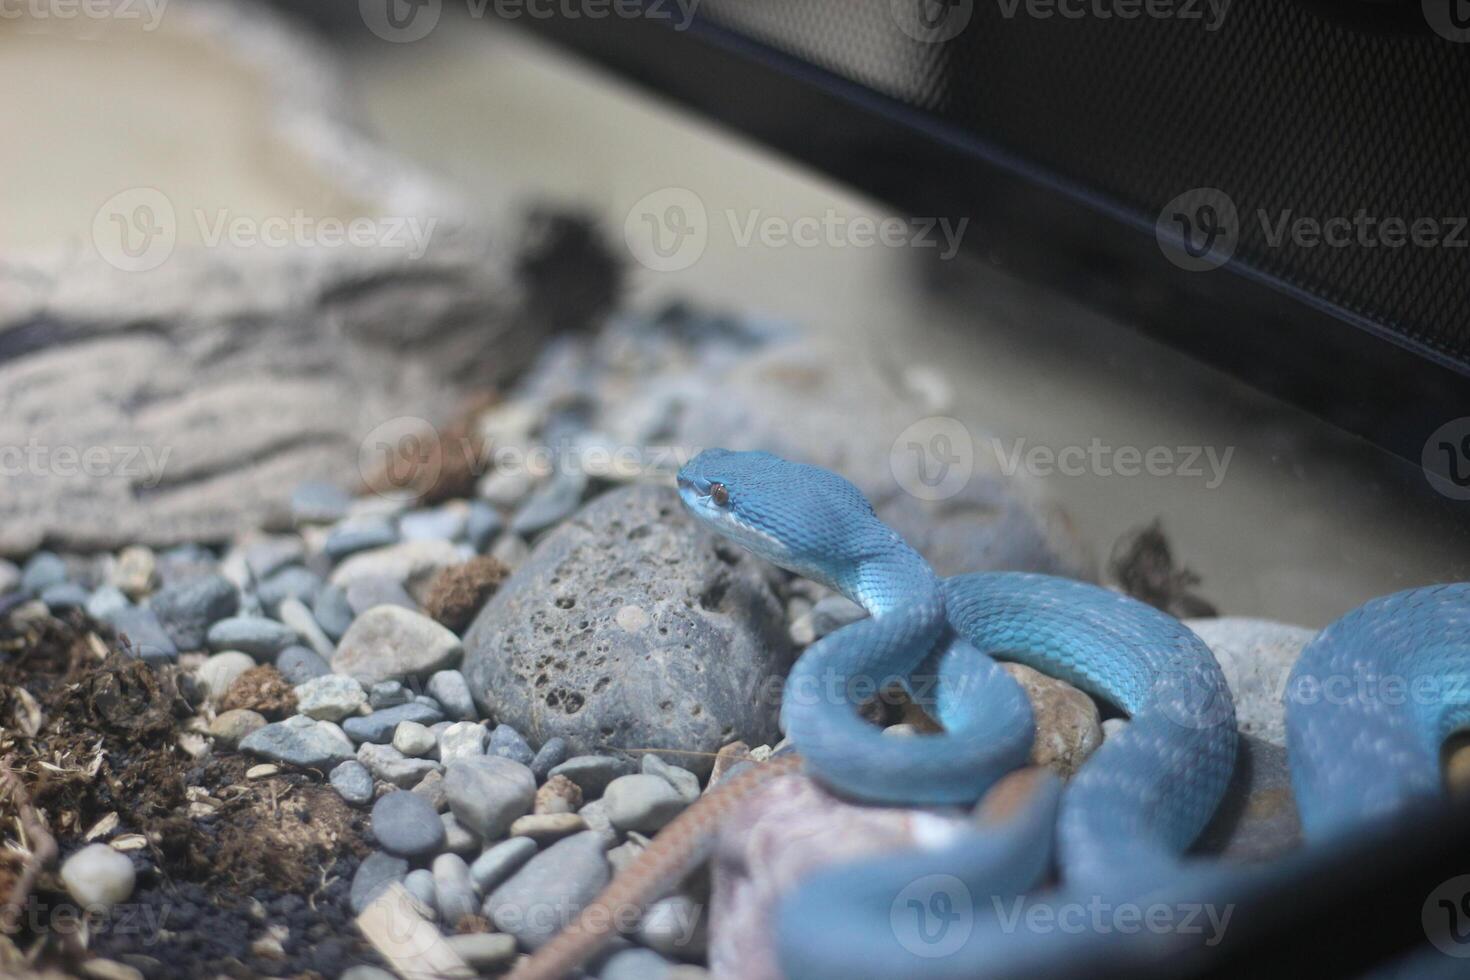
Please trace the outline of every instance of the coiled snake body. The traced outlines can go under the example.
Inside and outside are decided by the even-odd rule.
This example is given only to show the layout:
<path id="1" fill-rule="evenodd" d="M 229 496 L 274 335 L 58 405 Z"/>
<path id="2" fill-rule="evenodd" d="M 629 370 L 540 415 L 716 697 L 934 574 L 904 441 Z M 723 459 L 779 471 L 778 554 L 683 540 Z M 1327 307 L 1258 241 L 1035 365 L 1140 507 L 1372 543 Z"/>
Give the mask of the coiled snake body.
<path id="1" fill-rule="evenodd" d="M 939 579 L 920 555 L 878 519 L 858 489 L 835 473 L 763 453 L 716 450 L 700 453 L 678 474 L 679 494 L 696 519 L 773 563 L 822 583 L 863 605 L 872 615 L 810 645 L 787 676 L 781 720 L 808 773 L 846 797 L 892 804 L 970 804 L 1025 761 L 1035 731 L 1028 700 L 996 659 L 1022 662 L 1118 706 L 1130 722 L 1093 754 L 1064 788 L 1051 776 L 1030 777 L 1015 812 L 939 849 L 896 854 L 818 872 L 798 885 L 774 910 L 780 967 L 789 978 L 919 977 L 929 980 L 1029 973 L 1067 956 L 1106 956 L 1109 966 L 1153 963 L 1204 931 L 1184 927 L 1217 897 L 1244 896 L 1263 881 L 1260 873 L 1182 857 L 1219 805 L 1233 770 L 1238 745 L 1234 710 L 1222 672 L 1209 648 L 1182 623 L 1146 605 L 1095 586 L 1043 575 L 989 572 Z M 1470 583 L 1416 589 L 1374 600 L 1329 626 L 1304 650 L 1288 683 L 1288 748 L 1293 787 L 1308 843 L 1319 842 L 1441 796 L 1439 750 L 1446 735 L 1470 724 Z M 697 845 L 678 841 L 713 835 L 705 814 L 690 812 L 669 828 L 676 843 L 652 848 L 645 881 L 614 881 L 620 899 L 670 886 L 693 862 Z M 944 733 L 895 739 L 864 721 L 856 710 L 863 698 L 899 683 L 941 723 Z M 518 976 L 550 976 L 593 949 L 598 937 L 578 922 Z M 1162 928 L 1125 928 L 1105 911 L 1128 907 L 1163 917 Z M 1413 691 L 1433 687 L 1431 696 L 1382 697 L 1385 676 Z M 691 811 L 724 812 L 716 790 Z M 1055 864 L 1061 885 L 1044 888 Z"/>

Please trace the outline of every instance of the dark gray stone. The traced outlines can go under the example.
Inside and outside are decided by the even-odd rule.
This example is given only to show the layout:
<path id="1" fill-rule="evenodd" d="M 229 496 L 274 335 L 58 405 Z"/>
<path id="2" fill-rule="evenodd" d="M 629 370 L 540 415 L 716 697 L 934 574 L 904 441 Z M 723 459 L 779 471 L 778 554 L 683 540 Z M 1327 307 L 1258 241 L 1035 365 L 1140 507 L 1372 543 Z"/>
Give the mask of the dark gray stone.
<path id="1" fill-rule="evenodd" d="M 431 675 L 426 685 L 426 692 L 437 700 L 444 709 L 447 717 L 456 720 L 473 720 L 478 718 L 478 712 L 466 680 L 459 670 L 442 670 Z"/>
<path id="2" fill-rule="evenodd" d="M 383 848 L 390 853 L 412 858 L 431 854 L 442 848 L 445 841 L 444 827 L 433 807 L 421 796 L 405 790 L 399 790 L 382 796 L 373 807 L 371 817 L 372 834 Z"/>
<path id="3" fill-rule="evenodd" d="M 509 528 L 512 533 L 529 539 L 538 533 L 560 523 L 570 516 L 580 504 L 588 484 L 587 475 L 579 470 L 558 470 L 547 483 L 537 489 L 519 508 L 510 522 Z"/>
<path id="4" fill-rule="evenodd" d="M 653 950 L 640 947 L 633 947 L 617 951 L 607 958 L 597 975 L 599 980 L 665 980 L 670 977 L 677 964 L 668 960 Z"/>
<path id="5" fill-rule="evenodd" d="M 357 759 L 378 779 L 404 789 L 414 787 L 440 768 L 439 764 L 430 759 L 408 757 L 391 745 L 364 742 L 357 750 Z"/>
<path id="6" fill-rule="evenodd" d="M 1243 862 L 1260 862 L 1272 860 L 1300 846 L 1302 839 L 1302 829 L 1291 785 L 1286 749 L 1250 735 L 1241 735 L 1235 770 L 1225 796 L 1211 821 L 1196 843 L 1196 850 Z"/>
<path id="7" fill-rule="evenodd" d="M 337 726 L 298 715 L 281 722 L 270 724 L 247 735 L 239 744 L 240 750 L 277 762 L 283 762 L 305 768 L 327 770 L 355 756 L 353 746 Z"/>
<path id="8" fill-rule="evenodd" d="M 480 902 L 471 881 L 467 864 L 459 855 L 450 853 L 440 855 L 433 860 L 432 874 L 435 891 L 435 903 L 444 922 L 451 927 L 466 917 L 476 916 L 479 911 Z"/>
<path id="9" fill-rule="evenodd" d="M 610 874 L 601 836 L 590 831 L 566 838 L 534 856 L 510 879 L 492 891 L 484 902 L 483 911 L 499 931 L 514 935 L 523 947 L 538 949 L 573 919 L 608 882 Z"/>
<path id="10" fill-rule="evenodd" d="M 445 784 L 450 808 L 461 825 L 480 836 L 483 841 L 491 841 L 503 836 L 513 821 L 531 810 L 536 790 L 535 778 L 526 766 L 501 757 L 475 756 L 460 759 L 448 764 L 445 773 Z"/>
<path id="11" fill-rule="evenodd" d="M 522 731 L 565 738 L 572 753 L 586 753 L 605 745 L 668 745 L 710 754 L 733 739 L 759 744 L 776 741 L 780 685 L 792 659 L 782 609 L 754 558 L 696 527 L 671 488 L 642 485 L 613 490 L 590 503 L 573 519 L 545 536 L 531 555 L 484 607 L 465 636 L 464 673 L 485 713 Z M 704 773 L 710 768 L 708 760 L 694 764 Z"/>
<path id="12" fill-rule="evenodd" d="M 263 581 L 288 566 L 299 564 L 305 557 L 305 546 L 302 539 L 295 535 L 269 535 L 252 539 L 244 548 L 244 559 L 255 581 Z"/>
<path id="13" fill-rule="evenodd" d="M 285 649 L 299 643 L 301 639 L 296 631 L 276 621 L 262 617 L 241 616 L 221 620 L 210 627 L 207 636 L 207 643 L 211 650 L 237 650 L 248 654 L 263 662 L 271 662 Z"/>
<path id="14" fill-rule="evenodd" d="M 324 632 L 334 641 L 340 640 L 350 626 L 355 614 L 343 589 L 334 585 L 326 585 L 318 592 L 313 608 L 314 615 Z"/>
<path id="15" fill-rule="evenodd" d="M 404 540 L 458 540 L 466 528 L 467 510 L 461 505 L 431 509 L 409 511 L 400 515 L 398 525 L 400 537 Z"/>
<path id="16" fill-rule="evenodd" d="M 442 712 L 417 702 L 412 702 L 373 712 L 369 715 L 350 718 L 344 721 L 343 729 L 353 741 L 383 744 L 390 742 L 395 728 L 401 721 L 414 721 L 424 725 L 431 725 L 443 719 Z"/>
<path id="17" fill-rule="evenodd" d="M 469 872 L 475 888 L 482 894 L 489 892 L 505 881 L 538 851 L 536 843 L 527 837 L 512 837 L 486 849 L 470 866 Z"/>
<path id="18" fill-rule="evenodd" d="M 512 726 L 501 724 L 492 729 L 486 754 L 506 758 L 527 766 L 534 760 L 534 754 L 526 740 Z"/>
<path id="19" fill-rule="evenodd" d="M 114 614 L 132 604 L 122 591 L 113 585 L 103 585 L 92 592 L 87 601 L 85 608 L 89 616 L 96 620 L 103 622 L 110 621 Z"/>
<path id="20" fill-rule="evenodd" d="M 50 551 L 40 551 L 32 555 L 24 564 L 20 582 L 20 590 L 32 597 L 39 597 L 46 588 L 67 581 L 67 567 L 60 557 Z"/>
<path id="21" fill-rule="evenodd" d="M 128 606 L 112 612 L 107 621 L 117 635 L 126 637 L 133 654 L 150 663 L 172 662 L 178 659 L 178 650 L 152 610 L 144 607 Z"/>
<path id="22" fill-rule="evenodd" d="M 89 592 L 80 585 L 69 582 L 61 582 L 46 587 L 40 594 L 41 601 L 54 613 L 83 608 L 88 604 Z"/>
<path id="23" fill-rule="evenodd" d="M 358 806 L 366 805 L 372 801 L 374 792 L 374 782 L 371 774 L 366 767 L 356 760 L 346 760 L 333 769 L 328 777 L 331 784 L 347 803 Z"/>
<path id="24" fill-rule="evenodd" d="M 479 553 L 484 553 L 503 528 L 503 521 L 498 511 L 485 501 L 473 501 L 470 506 L 465 532 L 468 543 Z"/>
<path id="25" fill-rule="evenodd" d="M 160 584 L 165 588 L 217 573 L 219 566 L 218 558 L 212 551 L 198 544 L 187 543 L 163 550 L 156 557 L 156 571 Z"/>
<path id="26" fill-rule="evenodd" d="M 634 763 L 625 757 L 600 755 L 583 755 L 573 757 L 550 769 L 550 775 L 563 775 L 581 788 L 585 799 L 591 800 L 600 797 L 612 780 L 635 771 Z"/>
<path id="27" fill-rule="evenodd" d="M 281 603 L 288 598 L 297 598 L 309 607 L 313 605 L 323 585 L 321 576 L 303 567 L 293 566 L 280 570 L 257 586 L 256 593 L 265 611 L 273 616 L 277 615 Z"/>
<path id="28" fill-rule="evenodd" d="M 380 851 L 371 854 L 359 865 L 350 889 L 350 903 L 354 913 L 359 913 L 387 887 L 404 879 L 409 871 L 408 861 Z"/>
<path id="29" fill-rule="evenodd" d="M 404 887 L 412 897 L 422 904 L 424 910 L 428 912 L 431 919 L 437 915 L 437 905 L 435 891 L 435 884 L 432 872 L 424 867 L 409 872 L 403 881 Z"/>
<path id="30" fill-rule="evenodd" d="M 293 686 L 299 685 L 310 679 L 332 673 L 330 664 L 315 652 L 304 646 L 294 645 L 285 649 L 276 657 L 275 666 L 284 679 Z"/>
<path id="31" fill-rule="evenodd" d="M 379 605 L 396 605 L 415 612 L 419 612 L 419 606 L 403 587 L 402 583 L 391 577 L 380 575 L 366 575 L 353 580 L 345 587 L 347 600 L 355 616 Z"/>
<path id="32" fill-rule="evenodd" d="M 347 520 L 333 527 L 323 545 L 323 551 L 330 558 L 336 561 L 358 552 L 394 544 L 399 540 L 397 529 L 390 519 L 375 516 Z"/>
<path id="33" fill-rule="evenodd" d="M 375 710 L 380 710 L 408 703 L 413 700 L 413 696 L 400 681 L 391 680 L 380 682 L 372 685 L 368 693 L 370 706 Z"/>
<path id="34" fill-rule="evenodd" d="M 166 586 L 151 597 L 149 605 L 177 647 L 182 650 L 202 650 L 205 646 L 208 630 L 214 624 L 234 615 L 239 607 L 240 595 L 232 582 L 220 575 L 207 575 L 175 585 Z"/>
<path id="35" fill-rule="evenodd" d="M 530 765 L 533 772 L 539 782 L 544 782 L 554 768 L 566 761 L 568 756 L 568 746 L 563 738 L 557 736 L 546 740 L 536 753 Z"/>

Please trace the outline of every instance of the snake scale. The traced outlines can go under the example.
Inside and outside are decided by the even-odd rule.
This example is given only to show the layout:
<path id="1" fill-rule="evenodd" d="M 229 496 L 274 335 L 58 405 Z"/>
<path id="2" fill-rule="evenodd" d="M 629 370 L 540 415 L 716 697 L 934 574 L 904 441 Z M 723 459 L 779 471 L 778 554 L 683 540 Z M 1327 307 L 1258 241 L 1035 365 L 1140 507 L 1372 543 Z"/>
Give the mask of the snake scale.
<path id="1" fill-rule="evenodd" d="M 812 644 L 792 668 L 783 693 L 782 725 L 800 756 L 755 769 L 691 807 L 598 902 L 656 899 L 707 853 L 720 819 L 765 771 L 798 766 L 844 797 L 886 804 L 972 804 L 1026 760 L 1034 729 L 1028 700 L 996 660 L 1023 662 L 1117 706 L 1130 719 L 1066 784 L 1032 771 L 1009 814 L 946 846 L 822 870 L 799 884 L 774 910 L 779 966 L 791 978 L 915 977 L 928 980 L 1026 974 L 1085 944 L 1088 953 L 1147 964 L 1196 936 L 1184 928 L 1121 929 L 1079 913 L 1079 928 L 1023 928 L 1037 915 L 1144 905 L 1168 915 L 1211 905 L 1211 897 L 1246 894 L 1262 875 L 1183 856 L 1220 804 L 1238 751 L 1235 714 L 1223 674 L 1208 647 L 1183 624 L 1150 606 L 1092 585 L 1043 575 L 997 572 L 938 578 L 921 556 L 878 519 L 859 489 L 835 473 L 763 453 L 710 449 L 693 458 L 678 474 L 679 495 L 696 520 L 776 565 L 821 583 L 861 604 L 871 615 Z M 1327 627 L 1302 653 L 1288 683 L 1288 753 L 1293 787 L 1308 844 L 1317 844 L 1442 797 L 1439 750 L 1447 735 L 1470 725 L 1470 583 L 1418 588 L 1373 600 Z M 900 684 L 942 724 L 943 733 L 895 739 L 863 720 L 857 710 L 863 698 Z M 593 951 L 604 936 L 578 922 L 520 967 L 517 978 L 560 977 Z M 1384 678 L 1394 678 L 1411 696 L 1385 697 Z"/>

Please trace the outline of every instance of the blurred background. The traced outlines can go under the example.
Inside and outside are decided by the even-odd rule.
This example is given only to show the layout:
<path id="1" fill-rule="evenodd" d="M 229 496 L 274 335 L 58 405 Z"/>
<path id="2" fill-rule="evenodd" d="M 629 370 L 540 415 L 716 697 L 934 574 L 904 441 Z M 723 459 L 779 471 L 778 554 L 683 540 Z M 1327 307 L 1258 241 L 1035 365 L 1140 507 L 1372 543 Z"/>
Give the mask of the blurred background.
<path id="1" fill-rule="evenodd" d="M 942 464 L 952 430 L 926 419 L 957 419 L 985 469 L 1018 470 L 1042 484 L 1098 568 L 1125 534 L 1160 519 L 1176 560 L 1200 576 L 1202 594 L 1221 611 L 1317 626 L 1374 594 L 1470 575 L 1466 505 L 1404 448 L 1431 439 L 1421 424 L 1407 440 L 1348 423 L 1324 401 L 1291 397 L 1291 379 L 1264 383 L 1174 337 L 1190 331 L 1253 349 L 1264 318 L 1227 298 L 1202 303 L 1133 275 L 1109 250 L 1116 244 L 1181 277 L 1149 228 L 1105 227 L 1090 252 L 1059 246 L 1049 275 L 1036 275 L 1037 235 L 1015 231 L 1015 221 L 1051 228 L 1049 211 L 968 212 L 953 186 L 990 180 L 981 164 L 904 162 L 887 143 L 846 147 L 862 164 L 841 175 L 803 160 L 802 141 L 830 145 L 830 123 L 744 125 L 789 109 L 729 87 L 729 65 L 687 54 L 665 64 L 650 54 L 642 83 L 611 65 L 633 61 L 634 42 L 607 40 L 608 57 L 589 57 L 591 23 L 506 15 L 496 4 L 282 4 L 276 9 L 188 0 L 15 7 L 0 24 L 0 83 L 10 95 L 0 159 L 0 241 L 4 250 L 0 367 L 12 392 L 5 438 L 22 445 L 36 431 L 87 416 L 105 433 L 107 413 L 186 389 L 166 364 L 215 365 L 245 343 L 233 333 L 321 315 L 311 332 L 377 330 L 381 357 L 345 371 L 340 356 L 299 341 L 263 360 L 307 385 L 314 371 L 338 386 L 325 396 L 237 392 L 224 402 L 169 410 L 214 420 L 176 443 L 187 480 L 116 497 L 115 507 L 158 501 L 168 526 L 215 527 L 195 507 L 216 492 L 222 459 L 267 450 L 280 470 L 250 477 L 260 487 L 316 468 L 326 446 L 352 462 L 352 439 L 320 431 L 323 402 L 363 409 L 340 426 L 355 433 L 404 410 L 437 419 L 455 393 L 434 377 L 504 384 L 525 364 L 519 327 L 475 327 L 484 343 L 442 342 L 448 331 L 514 304 L 516 254 L 525 255 L 528 215 L 548 205 L 590 218 L 623 270 L 616 308 L 653 311 L 677 301 L 797 326 L 933 411 L 892 420 L 894 431 Z M 861 77 L 871 91 L 941 115 L 957 102 L 953 61 L 907 61 L 915 43 L 899 11 L 891 50 L 856 47 L 860 73 L 810 39 L 830 5 L 809 5 L 790 32 L 767 4 L 708 4 L 728 59 L 732 26 L 808 63 L 795 85 L 836 92 L 831 76 Z M 14 554 L 106 501 L 82 485 L 75 509 L 15 485 L 5 515 Z M 1322 17 L 1323 30 L 1396 37 L 1465 54 L 1412 13 L 1415 29 L 1355 24 L 1304 6 L 1293 18 Z M 322 240 L 347 236 L 353 219 L 368 219 L 360 246 L 388 246 L 392 261 L 344 260 Z M 1056 283 L 1058 276 L 1145 296 L 1137 314 Z M 1362 375 L 1357 417 L 1390 415 L 1390 388 Z M 273 283 L 315 278 L 313 300 L 272 306 Z M 1278 352 L 1282 363 L 1339 356 L 1306 336 Z M 374 274 L 411 287 L 413 299 L 373 293 L 359 284 Z M 587 279 L 571 256 L 552 291 L 568 295 Z M 896 221 L 896 245 L 853 243 L 885 220 Z M 992 64 L 1027 92 L 1037 66 Z M 163 348 L 112 348 L 118 335 L 140 344 L 170 336 Z M 868 4 L 852 22 L 874 36 Z M 989 47 L 993 23 L 968 25 Z M 210 321 L 214 335 L 169 324 Z M 1136 99 L 1152 98 L 1140 63 Z M 885 455 L 900 436 L 885 433 L 875 450 Z M 690 13 L 669 3 L 670 28 Z M 205 273 L 182 256 L 206 254 Z M 1207 288 L 1228 294 L 1223 271 Z M 1140 469 L 1152 450 L 1159 472 Z M 1283 137 L 1277 120 L 1260 137 Z"/>

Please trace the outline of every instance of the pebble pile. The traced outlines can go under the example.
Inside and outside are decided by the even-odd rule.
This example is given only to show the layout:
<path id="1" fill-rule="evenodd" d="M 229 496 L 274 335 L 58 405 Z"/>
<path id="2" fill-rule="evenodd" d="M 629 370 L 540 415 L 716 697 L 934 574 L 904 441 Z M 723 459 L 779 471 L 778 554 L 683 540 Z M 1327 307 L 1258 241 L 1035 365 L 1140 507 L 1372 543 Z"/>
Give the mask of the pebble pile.
<path id="1" fill-rule="evenodd" d="M 181 666 L 202 706 L 195 728 L 217 752 L 239 751 L 276 765 L 314 772 L 350 804 L 368 814 L 376 850 L 359 864 L 349 890 L 354 912 L 398 882 L 462 958 L 479 971 L 495 973 L 548 940 L 663 828 L 742 757 L 765 758 L 779 735 L 774 722 L 782 673 L 803 647 L 866 614 L 846 599 L 693 537 L 669 492 L 618 485 L 666 479 L 678 463 L 672 459 L 627 472 L 613 468 L 591 474 L 555 463 L 482 473 L 474 497 L 419 507 L 388 494 L 357 497 L 324 483 L 298 486 L 281 521 L 220 551 L 196 545 L 86 557 L 38 552 L 19 566 L 0 560 L 0 616 L 82 611 L 120 636 L 146 662 Z M 765 341 L 749 324 L 673 311 L 638 330 L 610 329 L 597 350 L 553 349 L 515 397 L 481 417 L 487 446 L 574 445 L 581 454 L 619 442 L 647 446 L 666 436 L 667 404 L 643 399 L 619 417 L 591 417 L 576 407 L 588 373 L 613 356 L 636 366 L 657 352 L 669 380 L 687 366 L 677 358 L 726 360 Z M 605 980 L 703 976 L 710 883 L 700 876 L 660 901 L 590 968 Z M 1065 684 L 1018 671 L 1043 725 L 1033 760 L 1070 772 L 1103 740 L 1105 729 L 1091 700 Z M 126 901 L 134 888 L 131 865 L 98 843 L 70 855 L 61 876 L 74 898 L 107 904 Z M 544 665 L 560 671 L 533 712 L 511 681 Z M 923 713 L 895 708 L 881 719 L 896 738 L 927 726 Z M 716 686 L 703 665 L 716 662 L 759 707 L 750 709 Z M 617 659 L 654 663 L 664 684 L 633 685 Z M 382 972 L 360 966 L 347 973 L 362 980 Z M 583 640 L 589 657 L 565 668 Z M 646 581 L 624 570 L 657 566 Z M 665 385 L 663 401 L 687 395 Z M 775 683 L 758 691 L 746 677 Z"/>

